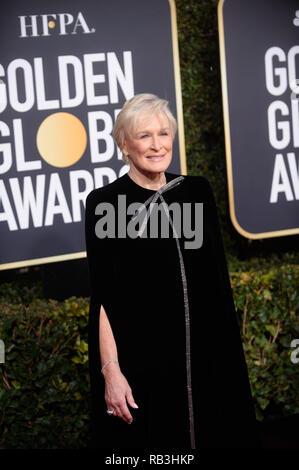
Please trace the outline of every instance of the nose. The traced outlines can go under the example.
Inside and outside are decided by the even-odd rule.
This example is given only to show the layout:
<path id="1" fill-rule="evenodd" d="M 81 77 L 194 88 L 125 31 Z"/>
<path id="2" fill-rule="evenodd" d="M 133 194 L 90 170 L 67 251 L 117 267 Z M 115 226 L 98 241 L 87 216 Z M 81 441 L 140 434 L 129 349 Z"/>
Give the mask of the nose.
<path id="1" fill-rule="evenodd" d="M 156 151 L 159 151 L 161 148 L 162 147 L 161 142 L 159 136 L 157 136 L 153 135 L 152 137 L 151 148 Z"/>

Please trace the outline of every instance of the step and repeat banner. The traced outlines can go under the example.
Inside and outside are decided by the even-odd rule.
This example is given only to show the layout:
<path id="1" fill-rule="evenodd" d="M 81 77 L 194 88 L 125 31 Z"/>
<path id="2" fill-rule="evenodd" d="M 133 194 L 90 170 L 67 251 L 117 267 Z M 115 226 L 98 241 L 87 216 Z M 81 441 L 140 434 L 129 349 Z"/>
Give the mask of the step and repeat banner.
<path id="1" fill-rule="evenodd" d="M 0 261 L 0 270 L 85 257 L 84 217 L 86 196 L 92 189 L 108 184 L 128 170 L 111 135 L 116 116 L 126 100 L 138 93 L 153 93 L 168 100 L 179 125 L 170 172 L 186 173 L 175 5 L 173 0 L 69 0 L 45 2 L 30 0 L 25 2 L 13 0 L 5 4 L 0 19 Z"/>
<path id="2" fill-rule="evenodd" d="M 299 3 L 295 0 L 220 0 L 218 7 L 219 32 L 223 101 L 230 214 L 233 225 L 240 234 L 251 239 L 282 236 L 299 233 L 299 44 Z"/>

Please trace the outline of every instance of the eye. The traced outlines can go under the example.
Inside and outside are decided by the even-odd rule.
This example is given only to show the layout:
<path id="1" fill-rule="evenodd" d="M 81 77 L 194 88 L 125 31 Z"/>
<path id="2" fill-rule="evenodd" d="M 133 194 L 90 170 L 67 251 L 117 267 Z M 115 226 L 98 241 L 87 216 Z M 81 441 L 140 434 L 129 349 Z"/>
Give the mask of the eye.
<path id="1" fill-rule="evenodd" d="M 145 135 L 141 135 L 140 138 L 143 139 L 149 136 L 147 135 L 149 134 L 143 134 Z"/>
<path id="2" fill-rule="evenodd" d="M 164 131 L 159 134 L 163 136 L 167 136 L 170 134 L 166 131 Z"/>

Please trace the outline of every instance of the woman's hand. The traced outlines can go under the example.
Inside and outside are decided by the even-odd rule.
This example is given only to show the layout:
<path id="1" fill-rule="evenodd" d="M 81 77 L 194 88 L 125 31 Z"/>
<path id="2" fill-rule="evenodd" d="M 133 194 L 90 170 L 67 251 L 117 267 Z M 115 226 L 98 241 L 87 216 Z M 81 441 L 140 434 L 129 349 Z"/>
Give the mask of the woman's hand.
<path id="1" fill-rule="evenodd" d="M 133 408 L 138 408 L 134 400 L 131 389 L 125 377 L 121 372 L 118 364 L 111 363 L 104 369 L 103 373 L 105 380 L 105 400 L 107 405 L 107 409 L 115 409 L 113 415 L 121 418 L 130 425 L 132 423 L 133 419 L 127 405 L 127 403 Z"/>

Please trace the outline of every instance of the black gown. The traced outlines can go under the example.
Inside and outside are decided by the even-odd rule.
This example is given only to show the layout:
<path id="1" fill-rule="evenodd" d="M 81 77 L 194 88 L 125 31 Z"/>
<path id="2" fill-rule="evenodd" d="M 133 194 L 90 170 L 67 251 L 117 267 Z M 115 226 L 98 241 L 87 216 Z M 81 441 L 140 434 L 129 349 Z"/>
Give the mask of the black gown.
<path id="1" fill-rule="evenodd" d="M 91 290 L 89 317 L 89 361 L 92 405 L 93 447 L 128 448 L 190 449 L 190 395 L 187 390 L 186 355 L 186 330 L 182 276 L 175 237 L 161 238 L 98 238 L 94 227 L 101 216 L 94 214 L 98 203 L 110 202 L 118 213 L 118 195 L 126 195 L 127 206 L 133 202 L 143 203 L 157 192 L 139 186 L 126 174 L 109 184 L 92 191 L 86 199 L 86 244 Z M 187 282 L 190 325 L 191 380 L 195 442 L 195 448 L 214 448 L 259 447 L 256 423 L 247 370 L 226 262 L 213 192 L 207 179 L 200 176 L 185 176 L 180 184 L 162 194 L 167 204 L 203 202 L 203 243 L 199 249 L 186 249 L 184 233 L 179 240 Z M 129 408 L 134 422 L 129 425 L 117 417 L 107 415 L 104 394 L 104 379 L 100 371 L 99 330 L 99 313 L 101 304 L 105 308 L 116 342 L 120 367 L 131 387 L 138 409 Z M 167 183 L 180 176 L 165 171 Z M 127 223 L 132 216 L 127 215 Z"/>

